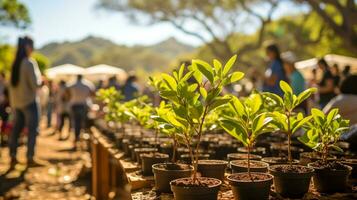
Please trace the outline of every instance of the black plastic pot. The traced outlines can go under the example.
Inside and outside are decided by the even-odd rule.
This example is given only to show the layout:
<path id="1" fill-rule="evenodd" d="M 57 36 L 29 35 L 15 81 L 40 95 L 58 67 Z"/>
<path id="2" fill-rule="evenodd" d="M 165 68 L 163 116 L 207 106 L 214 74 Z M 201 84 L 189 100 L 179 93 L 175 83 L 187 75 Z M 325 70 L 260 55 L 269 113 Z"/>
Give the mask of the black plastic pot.
<path id="1" fill-rule="evenodd" d="M 356 179 L 357 177 L 357 159 L 345 159 L 347 160 L 343 160 L 342 163 L 344 164 L 352 167 L 352 169 L 350 177 L 354 179 Z"/>
<path id="2" fill-rule="evenodd" d="M 300 153 L 300 158 L 299 163 L 300 165 L 304 165 L 306 166 L 310 163 L 317 162 L 315 161 L 321 160 L 321 156 L 319 155 L 315 152 L 302 152 L 304 153 Z M 331 156 L 327 159 L 331 161 L 332 161 L 336 159 L 336 157 L 335 156 Z"/>
<path id="3" fill-rule="evenodd" d="M 191 160 L 190 154 L 183 154 L 180 156 L 180 160 L 181 160 L 185 163 L 190 164 L 192 163 Z M 210 158 L 210 155 L 208 154 L 199 154 L 198 157 L 199 160 L 206 160 Z"/>
<path id="4" fill-rule="evenodd" d="M 143 153 L 145 154 L 141 154 L 142 168 L 142 172 L 144 176 L 152 176 L 153 174 L 152 165 L 159 163 L 163 163 L 168 162 L 169 158 L 170 157 L 166 154 L 156 153 Z"/>
<path id="5" fill-rule="evenodd" d="M 251 148 L 251 153 L 254 154 L 262 156 L 265 156 L 266 154 L 266 149 L 263 147 L 257 147 L 252 149 Z M 236 150 L 238 150 L 238 153 L 248 153 L 248 149 L 245 147 L 240 147 Z"/>
<path id="6" fill-rule="evenodd" d="M 352 167 L 345 165 L 344 164 L 345 169 L 337 170 L 333 169 L 333 170 L 326 168 L 317 167 L 316 162 L 314 163 L 309 163 L 308 166 L 314 168 L 315 172 L 313 179 L 314 186 L 317 191 L 321 193 L 329 193 L 342 192 L 346 191 L 348 178 L 351 172 L 352 168 Z"/>
<path id="7" fill-rule="evenodd" d="M 235 160 L 230 162 L 230 166 L 232 170 L 233 173 L 241 173 L 249 171 L 247 170 L 247 161 L 245 160 Z M 261 161 L 256 161 L 252 160 L 251 162 L 250 160 L 250 171 L 253 172 L 259 172 L 263 173 L 268 172 L 268 167 L 270 166 L 266 163 Z M 260 166 L 255 166 L 255 165 L 259 165 Z"/>
<path id="8" fill-rule="evenodd" d="M 190 177 L 193 171 L 193 167 L 189 165 L 185 164 L 164 163 L 153 164 L 152 169 L 154 174 L 155 184 L 155 190 L 159 192 L 171 193 L 170 183 L 171 181 L 176 179 Z M 180 166 L 188 169 L 180 169 L 176 166 Z"/>
<path id="9" fill-rule="evenodd" d="M 300 165 L 295 165 L 291 167 L 296 170 L 289 171 L 289 170 L 285 171 L 281 170 L 282 168 L 289 169 L 289 165 L 275 165 L 269 167 L 269 171 L 274 177 L 274 183 L 275 191 L 280 195 L 285 198 L 301 198 L 308 192 L 310 184 L 311 178 L 314 174 L 314 170 L 313 168 Z"/>
<path id="10" fill-rule="evenodd" d="M 135 161 L 139 163 L 140 165 L 141 163 L 141 159 L 140 155 L 144 153 L 149 153 L 156 152 L 159 150 L 156 148 L 136 148 L 134 149 L 135 155 Z"/>
<path id="11" fill-rule="evenodd" d="M 249 154 L 243 153 L 231 153 L 227 155 L 228 161 L 239 160 L 247 160 L 247 155 Z M 262 156 L 253 154 L 250 154 L 250 159 L 253 160 L 260 161 L 262 158 Z"/>
<path id="12" fill-rule="evenodd" d="M 242 176 L 247 176 L 247 173 L 236 173 L 238 174 L 233 174 L 227 177 L 228 180 L 232 190 L 234 197 L 235 200 L 265 200 L 269 199 L 269 194 L 271 185 L 272 185 L 273 180 L 273 176 L 269 174 L 263 173 L 252 173 L 252 176 L 260 176 L 263 178 L 255 180 L 254 181 L 253 183 L 250 179 L 247 180 L 242 178 Z"/>
<path id="13" fill-rule="evenodd" d="M 288 164 L 288 159 L 284 157 L 265 157 L 260 160 L 269 164 L 269 166 L 274 165 Z M 296 165 L 299 164 L 299 161 L 294 159 L 293 161 L 292 159 L 292 164 Z"/>
<path id="14" fill-rule="evenodd" d="M 216 178 L 222 181 L 224 180 L 224 176 L 225 170 L 227 167 L 228 162 L 227 161 L 219 160 L 199 160 L 198 163 L 198 171 L 200 172 L 202 177 Z"/>
<path id="15" fill-rule="evenodd" d="M 170 182 L 172 193 L 173 191 L 175 200 L 196 200 L 200 199 L 205 200 L 217 200 L 220 187 L 222 183 L 223 182 L 218 179 L 204 177 L 200 177 L 198 178 L 199 182 L 209 181 L 211 184 L 207 186 L 186 185 L 182 183 L 187 183 L 192 182 L 192 178 L 183 178 L 174 180 Z"/>

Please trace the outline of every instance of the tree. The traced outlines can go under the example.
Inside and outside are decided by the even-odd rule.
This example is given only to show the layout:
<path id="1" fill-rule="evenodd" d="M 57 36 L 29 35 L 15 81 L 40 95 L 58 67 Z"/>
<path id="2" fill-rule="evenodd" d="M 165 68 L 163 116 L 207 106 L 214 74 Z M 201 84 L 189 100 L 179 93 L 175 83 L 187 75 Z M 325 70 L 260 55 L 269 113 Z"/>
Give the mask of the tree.
<path id="1" fill-rule="evenodd" d="M 357 5 L 355 0 L 347 0 L 343 1 L 339 0 L 298 0 L 299 2 L 303 2 L 308 4 L 314 12 L 315 12 L 323 19 L 327 26 L 333 30 L 335 34 L 342 38 L 345 46 L 356 54 L 357 54 Z"/>
<path id="2" fill-rule="evenodd" d="M 133 21 L 138 22 L 144 21 L 150 24 L 168 22 L 181 31 L 189 35 L 198 39 L 208 46 L 213 55 L 222 60 L 227 60 L 231 55 L 238 54 L 238 62 L 245 63 L 241 59 L 241 55 L 258 49 L 262 44 L 264 40 L 266 27 L 271 21 L 272 16 L 278 5 L 279 0 L 186 0 L 149 0 L 151 1 L 135 0 L 120 1 L 112 0 L 100 0 L 99 6 L 109 10 L 122 12 L 128 15 Z M 242 40 L 238 41 L 243 44 L 239 49 L 234 48 L 230 39 L 242 26 L 242 24 L 247 22 L 251 25 L 258 21 L 259 25 L 259 34 L 257 40 L 246 43 Z M 265 11 L 261 12 L 256 11 L 256 7 L 264 8 Z"/>
<path id="3" fill-rule="evenodd" d="M 0 25 L 7 26 L 13 25 L 18 28 L 25 28 L 29 25 L 31 21 L 30 19 L 28 10 L 24 4 L 16 0 L 0 0 Z"/>

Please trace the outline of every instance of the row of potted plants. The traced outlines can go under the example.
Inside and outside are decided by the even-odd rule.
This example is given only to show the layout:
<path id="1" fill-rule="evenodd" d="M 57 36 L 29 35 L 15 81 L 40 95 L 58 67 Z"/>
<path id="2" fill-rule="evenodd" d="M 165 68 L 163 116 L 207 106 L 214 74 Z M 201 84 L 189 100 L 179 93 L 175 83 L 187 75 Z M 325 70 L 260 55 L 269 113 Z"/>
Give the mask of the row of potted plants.
<path id="1" fill-rule="evenodd" d="M 169 157 L 156 153 L 157 149 L 144 150 L 140 153 L 150 153 L 137 156 L 138 161 L 142 158 L 144 172 L 149 174 L 151 164 L 155 180 L 155 189 L 161 192 L 173 192 L 176 199 L 217 199 L 218 192 L 224 178 L 227 161 L 219 160 L 200 160 L 200 149 L 202 134 L 211 128 L 219 126 L 243 144 L 247 148 L 246 160 L 234 160 L 229 163 L 234 173 L 227 177 L 232 188 L 233 193 L 236 199 L 269 199 L 270 186 L 274 183 L 276 192 L 284 197 L 295 198 L 301 198 L 308 190 L 312 176 L 314 185 L 319 192 L 335 192 L 345 189 L 347 178 L 351 168 L 336 161 L 327 160 L 331 148 L 342 151 L 336 144 L 341 134 L 348 129 L 348 121 L 341 118 L 336 109 L 326 115 L 318 109 L 312 109 L 310 117 L 296 111 L 298 106 L 317 90 L 312 88 L 305 91 L 298 95 L 293 94 L 292 90 L 286 82 L 280 82 L 280 86 L 284 93 L 283 97 L 270 93 L 262 93 L 256 92 L 245 98 L 238 98 L 232 95 L 222 95 L 223 88 L 238 81 L 243 78 L 244 74 L 238 71 L 230 72 L 236 60 L 235 55 L 224 65 L 214 59 L 212 65 L 201 60 L 193 60 L 191 66 L 183 66 L 169 74 L 162 74 L 159 79 L 150 78 L 150 83 L 164 100 L 157 109 L 141 101 L 134 103 L 120 103 L 117 94 L 104 97 L 103 92 L 99 95 L 109 108 L 108 116 L 119 116 L 111 119 L 122 123 L 131 119 L 137 121 L 141 127 L 146 126 L 155 130 L 157 139 L 159 132 L 168 136 L 172 139 L 173 148 L 172 161 L 167 163 Z M 288 154 L 286 164 L 270 166 L 263 162 L 255 161 L 251 153 L 259 135 L 280 131 L 287 136 Z M 297 165 L 292 158 L 291 151 L 291 136 L 300 129 L 304 129 L 305 133 L 298 139 L 303 143 L 318 152 L 322 159 L 307 166 Z M 182 144 L 187 147 L 192 165 L 177 163 L 175 154 L 178 144 Z M 331 185 L 331 176 L 337 180 Z M 121 110 L 125 104 L 130 105 Z"/>

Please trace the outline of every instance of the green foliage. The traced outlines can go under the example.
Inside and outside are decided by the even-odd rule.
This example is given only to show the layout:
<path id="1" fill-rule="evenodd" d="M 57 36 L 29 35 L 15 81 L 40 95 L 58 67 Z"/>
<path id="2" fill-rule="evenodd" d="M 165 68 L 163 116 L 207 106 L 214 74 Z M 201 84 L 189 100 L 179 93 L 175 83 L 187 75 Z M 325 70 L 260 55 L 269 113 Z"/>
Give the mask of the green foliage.
<path id="1" fill-rule="evenodd" d="M 341 134 L 345 132 L 349 129 L 349 121 L 342 118 L 338 113 L 338 109 L 332 109 L 329 113 L 325 114 L 318 109 L 313 108 L 311 111 L 312 115 L 312 121 L 308 123 L 305 127 L 306 131 L 304 135 L 298 138 L 302 143 L 318 152 L 322 155 L 323 161 L 326 161 L 330 148 L 333 148 L 338 151 L 343 151 L 336 144 L 340 138 Z"/>
<path id="2" fill-rule="evenodd" d="M 184 138 L 187 146 L 190 150 L 191 156 L 192 156 L 191 142 L 194 135 L 198 136 L 198 143 L 195 150 L 195 156 L 194 167 L 195 165 L 194 181 L 196 178 L 198 152 L 198 148 L 200 140 L 206 120 L 207 116 L 218 107 L 227 104 L 230 100 L 230 98 L 226 96 L 220 96 L 224 86 L 234 83 L 240 80 L 245 75 L 241 72 L 237 72 L 229 73 L 235 61 L 237 56 L 233 56 L 224 66 L 217 60 L 213 60 L 213 66 L 206 62 L 198 59 L 192 60 L 192 65 L 187 67 L 183 65 L 177 70 L 173 71 L 172 75 L 163 73 L 159 81 L 152 80 L 153 85 L 157 90 L 162 98 L 168 100 L 172 107 L 172 113 L 168 114 L 166 119 L 167 125 L 173 127 L 177 130 L 177 134 Z M 192 77 L 196 81 L 189 81 Z"/>
<path id="3" fill-rule="evenodd" d="M 19 28 L 25 28 L 31 21 L 30 19 L 28 10 L 25 5 L 17 0 L 1 0 L 0 3 L 0 25 L 6 25 L 4 26 L 13 25 Z"/>
<path id="4" fill-rule="evenodd" d="M 48 58 L 42 54 L 38 52 L 35 52 L 32 56 L 36 61 L 38 65 L 39 69 L 42 75 L 43 73 L 44 75 L 45 70 L 49 68 L 50 66 L 50 62 Z"/>
<path id="5" fill-rule="evenodd" d="M 266 108 L 273 111 L 272 115 L 274 118 L 274 123 L 279 129 L 281 131 L 289 135 L 293 134 L 307 122 L 309 121 L 311 117 L 304 117 L 302 113 L 294 113 L 294 109 L 296 109 L 299 105 L 310 97 L 318 89 L 314 88 L 310 88 L 304 91 L 297 96 L 293 93 L 292 89 L 289 84 L 284 81 L 280 81 L 280 87 L 284 93 L 283 98 L 275 94 L 271 93 L 263 93 L 266 101 L 273 100 L 275 108 Z M 270 103 L 266 106 L 272 106 Z"/>
<path id="6" fill-rule="evenodd" d="M 123 99 L 123 97 L 120 92 L 119 92 L 113 87 L 112 87 L 108 89 L 100 89 L 97 93 L 96 95 L 98 100 L 102 102 L 106 107 L 106 113 L 105 117 L 106 121 L 112 121 L 120 123 L 122 125 L 127 122 L 130 118 L 125 112 L 130 104 L 128 103 L 123 103 L 119 102 Z"/>
<path id="7" fill-rule="evenodd" d="M 231 101 L 229 102 L 230 108 L 230 112 L 226 112 L 220 119 L 220 124 L 225 131 L 241 142 L 245 146 L 249 148 L 253 146 L 255 141 L 258 136 L 264 133 L 270 132 L 274 130 L 270 125 L 273 119 L 269 114 L 262 109 L 263 103 L 261 95 L 257 93 L 253 93 L 242 102 L 236 96 L 231 96 Z"/>

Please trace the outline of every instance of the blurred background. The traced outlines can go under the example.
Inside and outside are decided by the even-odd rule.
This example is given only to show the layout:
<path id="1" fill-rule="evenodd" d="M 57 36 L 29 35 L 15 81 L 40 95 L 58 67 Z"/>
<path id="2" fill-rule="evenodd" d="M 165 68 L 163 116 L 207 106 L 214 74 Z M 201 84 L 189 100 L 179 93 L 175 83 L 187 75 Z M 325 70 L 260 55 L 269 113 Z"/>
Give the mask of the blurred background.
<path id="1" fill-rule="evenodd" d="M 154 0 L 147 1 L 143 0 L 62 0 L 58 1 L 38 0 L 0 0 L 0 70 L 9 71 L 15 46 L 18 36 L 29 35 L 33 37 L 37 51 L 35 56 L 42 70 L 64 64 L 71 64 L 85 68 L 99 64 L 105 64 L 121 68 L 127 71 L 134 71 L 142 78 L 160 71 L 168 71 L 183 61 L 196 57 L 206 60 L 218 58 L 224 61 L 233 54 L 238 54 L 238 62 L 236 67 L 246 72 L 264 71 L 266 64 L 264 46 L 267 41 L 272 41 L 278 44 L 282 52 L 293 50 L 299 61 L 331 54 L 353 57 L 357 57 L 357 13 L 354 0 L 345 1 L 283 0 Z M 340 59 L 330 60 L 331 64 L 338 62 L 350 62 L 341 64 L 341 68 L 347 64 L 352 65 L 356 60 Z M 312 67 L 316 62 L 311 62 L 305 65 Z M 138 81 L 146 82 L 146 78 Z"/>

